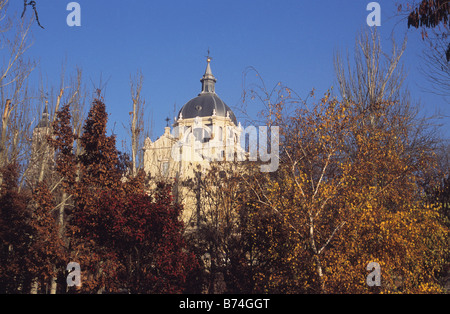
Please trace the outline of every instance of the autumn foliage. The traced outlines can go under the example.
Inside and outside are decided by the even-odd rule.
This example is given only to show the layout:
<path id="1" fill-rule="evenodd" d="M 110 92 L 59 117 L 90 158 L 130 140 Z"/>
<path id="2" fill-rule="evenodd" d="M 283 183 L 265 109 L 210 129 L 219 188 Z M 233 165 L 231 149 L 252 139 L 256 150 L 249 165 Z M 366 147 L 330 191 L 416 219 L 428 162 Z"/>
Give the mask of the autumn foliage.
<path id="1" fill-rule="evenodd" d="M 262 161 L 212 162 L 210 169 L 193 168 L 194 177 L 183 180 L 184 173 L 161 183 L 154 178 L 160 176 L 138 169 L 140 139 L 144 132 L 143 123 L 144 101 L 141 97 L 142 74 L 131 85 L 133 108 L 130 113 L 131 157 L 118 150 L 115 135 L 108 135 L 108 112 L 99 91 L 84 118 L 84 101 L 80 70 L 75 81 L 65 85 L 63 75 L 54 113 L 48 111 L 36 133 L 32 128 L 37 120 L 27 114 L 34 111 L 35 94 L 26 86 L 35 63 L 26 59 L 28 24 L 14 26 L 14 20 L 4 19 L 7 1 L 0 0 L 5 48 L 5 68 L 0 76 L 3 103 L 0 136 L 0 294 L 111 293 L 144 294 L 219 293 L 239 294 L 430 293 L 449 293 L 442 278 L 450 275 L 450 161 L 440 169 L 436 142 L 444 141 L 428 130 L 426 120 L 418 120 L 407 91 L 401 86 L 405 79 L 398 67 L 407 42 L 399 50 L 393 40 L 391 56 L 381 51 L 381 42 L 374 31 L 358 39 L 354 67 L 335 58 L 340 99 L 331 89 L 317 99 L 313 90 L 304 101 L 293 90 L 279 84 L 269 91 L 258 72 L 256 85 L 246 85 L 254 67 L 244 70 L 243 108 L 261 101 L 264 107 L 256 123 L 279 128 L 279 168 L 274 172 L 260 172 Z M 438 35 L 431 43 L 436 53 L 430 72 L 434 82 L 443 83 L 444 93 L 448 93 L 445 77 L 439 75 L 450 61 L 448 30 L 450 26 L 450 2 L 446 0 L 419 0 L 397 9 L 406 13 L 405 26 L 422 29 L 422 39 L 428 38 L 427 29 Z M 67 285 L 67 264 L 77 262 L 81 269 L 81 286 Z M 381 285 L 367 285 L 368 264 L 378 262 L 381 272 Z M 188 213 L 183 205 L 184 191 L 192 192 L 192 203 Z M 51 100 L 51 92 L 40 86 L 41 101 Z M 194 216 L 188 225 L 181 220 L 185 213 Z M 10 29 L 18 32 L 11 37 L 7 35 Z M 256 145 L 265 146 L 258 138 Z"/>
<path id="2" fill-rule="evenodd" d="M 0 274 L 1 278 L 0 285 L 0 291 L 3 293 L 14 293 L 18 291 L 17 282 L 22 283 L 24 282 L 30 284 L 32 274 L 28 269 L 29 265 L 28 254 L 32 242 L 30 237 L 33 233 L 32 227 L 30 226 L 31 214 L 27 209 L 27 204 L 30 199 L 30 195 L 25 195 L 18 192 L 17 173 L 17 165 L 12 165 L 3 171 L 4 179 L 3 185 L 0 196 L 0 223 L 2 227 L 0 233 L 1 243 L 0 260 L 1 258 L 0 269 Z"/>
<path id="3" fill-rule="evenodd" d="M 448 182 L 435 187 L 435 198 L 423 186 L 423 180 L 434 167 L 434 150 L 421 144 L 409 118 L 398 114 L 392 101 L 379 103 L 362 112 L 352 102 L 340 101 L 328 93 L 313 104 L 290 102 L 291 92 L 279 86 L 280 97 L 270 110 L 269 123 L 280 126 L 280 167 L 275 173 L 261 173 L 251 164 L 245 164 L 246 171 L 236 171 L 219 164 L 193 186 L 199 189 L 200 213 L 196 231 L 187 236 L 181 218 L 182 206 L 174 200 L 171 184 L 161 183 L 149 189 L 143 171 L 134 176 L 127 177 L 127 158 L 115 148 L 115 137 L 106 135 L 107 109 L 101 100 L 95 100 L 85 122 L 83 135 L 78 139 L 72 132 L 70 108 L 67 104 L 57 113 L 49 143 L 55 150 L 55 174 L 58 183 L 50 187 L 44 180 L 33 190 L 19 189 L 16 164 L 6 167 L 0 197 L 0 225 L 10 227 L 1 229 L 0 290 L 7 293 L 28 292 L 34 287 L 39 292 L 49 291 L 83 293 L 180 293 L 188 291 L 216 293 L 219 280 L 222 292 L 235 293 L 439 293 L 444 291 L 438 280 L 448 266 L 449 250 L 448 221 L 443 210 Z M 65 286 L 66 266 L 70 262 L 79 262 L 82 272 L 82 287 Z M 378 262 L 382 271 L 382 286 L 373 288 L 366 284 L 367 266 L 371 262 Z M 75 145 L 81 145 L 81 150 L 74 149 Z"/>
<path id="4" fill-rule="evenodd" d="M 361 113 L 354 104 L 338 100 L 327 93 L 318 103 L 303 107 L 287 108 L 289 101 L 282 100 L 274 106 L 273 115 L 267 119 L 280 127 L 280 146 L 284 148 L 277 174 L 264 176 L 260 174 L 248 179 L 251 191 L 241 210 L 245 214 L 242 226 L 250 256 L 259 256 L 253 268 L 253 288 L 255 292 L 296 293 L 416 293 L 443 292 L 436 279 L 448 264 L 449 251 L 448 224 L 439 205 L 426 202 L 420 184 L 420 179 L 434 163 L 432 149 L 415 149 L 419 146 L 406 116 L 392 114 L 393 102 L 378 103 L 373 110 Z M 367 266 L 372 261 L 381 265 L 383 283 L 381 287 L 371 287 L 366 284 Z"/>
<path id="5" fill-rule="evenodd" d="M 433 28 L 442 23 L 447 26 L 450 26 L 450 21 L 449 17 L 450 13 L 450 4 L 445 0 L 423 0 L 417 7 L 413 9 L 408 17 L 408 27 L 412 26 L 416 28 L 421 27 Z"/>
<path id="6" fill-rule="evenodd" d="M 84 267 L 85 279 L 81 290 L 89 292 L 96 291 L 114 292 L 125 291 L 136 293 L 171 293 L 182 292 L 186 276 L 195 266 L 195 261 L 191 255 L 183 251 L 184 244 L 181 232 L 183 223 L 179 220 L 181 207 L 173 202 L 170 187 L 161 184 L 151 196 L 144 191 L 143 174 L 133 179 L 124 179 L 124 166 L 115 147 L 115 137 L 106 135 L 106 126 L 107 116 L 104 103 L 96 99 L 86 121 L 81 142 L 84 151 L 77 159 L 78 177 L 72 191 L 75 203 L 68 235 L 71 240 L 71 260 L 79 262 Z"/>
<path id="7" fill-rule="evenodd" d="M 19 186 L 18 165 L 12 164 L 2 170 L 3 181 L 0 193 L 0 293 L 50 292 L 55 293 L 166 293 L 201 292 L 254 293 L 444 293 L 440 280 L 449 266 L 449 222 L 443 207 L 448 208 L 448 180 L 423 185 L 436 166 L 435 152 L 417 128 L 411 116 L 404 114 L 393 101 L 382 101 L 372 104 L 365 109 L 349 100 L 339 100 L 329 92 L 312 103 L 293 101 L 292 90 L 278 85 L 272 94 L 278 97 L 264 112 L 269 126 L 278 125 L 280 132 L 280 162 L 277 172 L 263 174 L 255 163 L 214 165 L 207 174 L 199 172 L 190 184 L 196 194 L 197 212 L 195 227 L 188 230 L 181 220 L 183 206 L 173 197 L 171 184 L 160 182 L 151 187 L 143 170 L 131 176 L 127 157 L 116 149 L 115 137 L 107 134 L 107 111 L 101 99 L 94 100 L 79 138 L 73 132 L 70 104 L 65 105 L 57 112 L 48 141 L 55 153 L 52 174 L 29 190 Z M 80 263 L 82 275 L 80 287 L 68 287 L 66 266 L 70 262 Z M 377 262 L 381 268 L 381 286 L 367 286 L 367 264 Z"/>
<path id="8" fill-rule="evenodd" d="M 182 234 L 183 224 L 179 218 L 183 207 L 173 201 L 170 185 L 161 183 L 152 192 L 145 188 L 145 176 L 142 172 L 133 178 L 126 178 L 126 158 L 115 148 L 115 136 L 106 136 L 107 112 L 103 102 L 95 99 L 85 123 L 83 135 L 78 139 L 72 132 L 70 106 L 66 105 L 58 112 L 53 127 L 53 133 L 47 140 L 55 150 L 55 170 L 59 182 L 51 188 L 44 182 L 39 183 L 34 191 L 18 193 L 17 174 L 13 166 L 6 169 L 0 197 L 1 225 L 12 224 L 13 228 L 2 228 L 2 257 L 0 280 L 1 292 L 29 292 L 35 286 L 36 292 L 48 290 L 57 283 L 60 292 L 95 293 L 101 292 L 152 293 L 179 293 L 184 291 L 188 274 L 196 268 L 196 258 L 186 250 Z M 67 274 L 65 268 L 69 262 L 78 262 L 82 270 L 82 287 L 66 287 L 65 282 Z M 76 155 L 75 145 L 82 145 L 81 154 Z"/>

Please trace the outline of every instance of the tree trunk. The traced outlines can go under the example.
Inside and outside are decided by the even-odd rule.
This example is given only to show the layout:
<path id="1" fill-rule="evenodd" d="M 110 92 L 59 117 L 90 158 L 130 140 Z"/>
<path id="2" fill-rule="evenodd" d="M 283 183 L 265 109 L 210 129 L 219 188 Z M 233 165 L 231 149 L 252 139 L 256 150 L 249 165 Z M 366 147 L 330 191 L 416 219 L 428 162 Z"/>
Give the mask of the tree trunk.
<path id="1" fill-rule="evenodd" d="M 314 261 L 316 265 L 316 272 L 318 277 L 320 289 L 320 293 L 324 293 L 325 290 L 323 277 L 323 273 L 317 248 L 315 243 L 314 236 L 314 221 L 312 215 L 312 213 L 310 213 L 310 229 L 309 227 L 310 243 L 311 249 L 314 257 Z"/>
<path id="2" fill-rule="evenodd" d="M 7 153 L 6 138 L 7 140 L 7 128 L 8 124 L 9 116 L 11 112 L 10 110 L 10 106 L 11 100 L 7 98 L 6 102 L 4 112 L 2 116 L 2 129 L 0 139 L 0 169 L 4 167 L 6 165 Z M 0 173 L 0 190 L 3 182 L 3 176 L 1 171 Z"/>

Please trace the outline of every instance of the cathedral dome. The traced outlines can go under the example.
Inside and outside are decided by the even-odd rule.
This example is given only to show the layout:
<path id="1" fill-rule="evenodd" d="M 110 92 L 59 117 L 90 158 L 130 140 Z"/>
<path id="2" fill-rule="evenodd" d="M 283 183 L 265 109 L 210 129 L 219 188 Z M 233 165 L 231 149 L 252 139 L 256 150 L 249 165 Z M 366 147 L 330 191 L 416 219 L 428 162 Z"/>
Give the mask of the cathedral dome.
<path id="1" fill-rule="evenodd" d="M 211 71 L 210 64 L 211 58 L 207 57 L 207 67 L 205 73 L 200 81 L 202 82 L 202 92 L 196 97 L 187 102 L 180 110 L 178 116 L 179 119 L 186 119 L 198 117 L 207 117 L 212 116 L 229 117 L 236 126 L 237 121 L 235 116 L 231 109 L 221 100 L 215 92 L 215 86 L 216 80 Z"/>
<path id="2" fill-rule="evenodd" d="M 217 94 L 213 93 L 203 93 L 187 102 L 181 109 L 178 116 L 179 118 L 186 119 L 198 117 L 207 117 L 215 115 L 217 116 L 226 117 L 228 116 L 232 120 L 234 124 L 238 124 L 235 116 L 231 109 L 219 98 Z"/>

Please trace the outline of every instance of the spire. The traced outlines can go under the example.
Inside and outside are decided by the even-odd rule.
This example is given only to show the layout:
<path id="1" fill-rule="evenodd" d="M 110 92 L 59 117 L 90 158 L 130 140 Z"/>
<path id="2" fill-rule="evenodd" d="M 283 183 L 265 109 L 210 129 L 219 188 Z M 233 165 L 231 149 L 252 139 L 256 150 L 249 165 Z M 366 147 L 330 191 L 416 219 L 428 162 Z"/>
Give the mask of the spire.
<path id="1" fill-rule="evenodd" d="M 43 109 L 42 117 L 40 121 L 36 127 L 37 128 L 46 128 L 50 126 L 50 122 L 48 110 L 48 101 L 46 101 L 45 104 L 44 111 Z"/>
<path id="2" fill-rule="evenodd" d="M 45 107 L 43 113 L 44 115 L 45 113 L 48 117 L 48 102 L 46 99 L 45 103 Z"/>
<path id="3" fill-rule="evenodd" d="M 216 79 L 212 73 L 210 65 L 210 63 L 212 59 L 209 55 L 209 50 L 208 48 L 207 64 L 207 66 L 204 74 L 201 80 L 200 80 L 202 84 L 202 91 L 200 95 L 202 94 L 209 93 L 215 93 L 215 84 L 217 80 Z"/>

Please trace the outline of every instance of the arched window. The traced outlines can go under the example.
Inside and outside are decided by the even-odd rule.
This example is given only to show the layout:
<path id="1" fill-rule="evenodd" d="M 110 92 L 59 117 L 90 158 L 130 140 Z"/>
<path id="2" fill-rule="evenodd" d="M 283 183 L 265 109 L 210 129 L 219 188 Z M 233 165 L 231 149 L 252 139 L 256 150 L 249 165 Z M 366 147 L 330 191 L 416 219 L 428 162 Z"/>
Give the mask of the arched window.
<path id="1" fill-rule="evenodd" d="M 193 134 L 195 138 L 195 140 L 199 142 L 203 142 L 203 129 L 201 128 L 194 128 L 193 130 Z"/>
<path id="2" fill-rule="evenodd" d="M 221 141 L 223 140 L 223 129 L 220 125 L 218 128 L 218 140 Z"/>
<path id="3" fill-rule="evenodd" d="M 209 142 L 210 138 L 211 138 L 210 129 L 208 128 L 201 127 L 197 127 L 193 129 L 193 134 L 195 138 L 195 140 L 201 143 L 204 143 Z"/>

